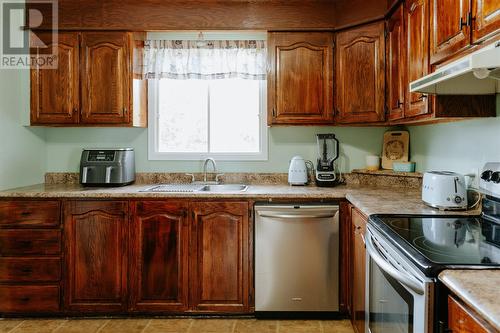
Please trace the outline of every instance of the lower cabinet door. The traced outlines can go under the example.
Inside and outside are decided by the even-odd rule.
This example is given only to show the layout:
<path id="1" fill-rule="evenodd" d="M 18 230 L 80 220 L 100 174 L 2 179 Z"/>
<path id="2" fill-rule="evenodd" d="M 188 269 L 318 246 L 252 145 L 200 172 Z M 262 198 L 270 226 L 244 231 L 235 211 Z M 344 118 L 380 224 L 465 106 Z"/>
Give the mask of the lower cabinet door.
<path id="1" fill-rule="evenodd" d="M 64 206 L 65 264 L 65 284 L 64 301 L 65 311 L 74 312 L 105 313 L 125 311 L 127 306 L 127 267 L 128 203 L 124 201 L 70 201 Z"/>
<path id="2" fill-rule="evenodd" d="M 244 313 L 249 311 L 249 207 L 247 202 L 193 202 L 191 208 L 193 217 L 191 227 L 191 245 L 190 276 L 192 280 L 190 284 L 190 305 L 193 311 L 210 312 L 227 312 Z"/>
<path id="3" fill-rule="evenodd" d="M 154 311 L 182 312 L 188 310 L 188 248 L 189 244 L 188 235 L 188 202 L 158 201 L 140 201 L 132 203 L 131 210 L 133 220 L 130 226 L 131 244 L 130 279 L 130 310 L 139 312 Z"/>

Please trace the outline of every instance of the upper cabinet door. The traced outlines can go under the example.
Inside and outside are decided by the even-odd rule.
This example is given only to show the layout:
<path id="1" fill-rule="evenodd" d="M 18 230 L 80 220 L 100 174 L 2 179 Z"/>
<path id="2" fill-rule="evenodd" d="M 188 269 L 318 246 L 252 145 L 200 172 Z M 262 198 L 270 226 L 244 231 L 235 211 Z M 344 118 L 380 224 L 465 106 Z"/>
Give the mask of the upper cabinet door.
<path id="1" fill-rule="evenodd" d="M 401 5 L 392 15 L 387 22 L 386 49 L 386 54 L 387 64 L 386 62 L 387 95 L 386 100 L 388 112 L 388 120 L 396 120 L 404 118 L 406 81 L 405 65 L 406 61 L 406 53 L 405 55 L 406 46 L 404 30 L 404 22 L 403 5 Z"/>
<path id="2" fill-rule="evenodd" d="M 469 24 L 470 0 L 430 0 L 431 4 L 430 41 L 431 64 L 435 64 L 445 60 L 456 53 L 470 45 L 470 34 L 471 32 Z"/>
<path id="3" fill-rule="evenodd" d="M 428 0 L 409 0 L 405 6 L 406 40 L 407 60 L 406 64 L 407 70 L 407 84 L 405 88 L 406 100 L 405 118 L 426 114 L 430 112 L 427 96 L 420 93 L 410 93 L 409 86 L 410 83 L 425 76 L 429 73 L 429 22 L 430 18 L 429 14 L 429 4 Z"/>
<path id="4" fill-rule="evenodd" d="M 269 109 L 268 124 L 317 124 L 333 122 L 333 34 L 328 32 L 321 32 L 299 33 L 289 32 L 291 33 L 269 33 L 269 56 L 270 72 L 268 78 Z"/>
<path id="5" fill-rule="evenodd" d="M 140 201 L 132 204 L 131 244 L 130 284 L 131 284 L 130 311 L 174 311 L 181 312 L 187 310 L 188 296 L 188 247 L 189 243 L 188 236 L 188 203 L 171 201 Z"/>
<path id="6" fill-rule="evenodd" d="M 194 311 L 216 311 L 245 313 L 249 311 L 249 283 L 250 275 L 249 268 L 250 264 L 249 233 L 249 208 L 247 202 L 200 202 L 192 204 L 193 219 L 191 227 L 192 237 L 190 249 L 192 253 L 190 257 L 190 275 L 193 279 L 190 285 L 191 290 L 190 303 Z"/>
<path id="7" fill-rule="evenodd" d="M 57 47 L 58 57 L 58 64 L 57 69 L 41 69 L 37 66 L 31 67 L 31 125 L 60 124 L 74 124 L 79 122 L 79 56 L 78 33 L 68 32 L 58 34 L 58 41 L 56 45 L 52 44 L 52 33 L 38 33 L 37 35 L 43 43 L 49 47 L 46 49 L 40 49 L 40 54 L 43 54 L 44 50 L 51 50 L 54 46 Z"/>
<path id="8" fill-rule="evenodd" d="M 128 203 L 124 201 L 70 201 L 65 204 L 64 209 L 65 269 L 65 310 L 79 312 L 124 312 L 127 307 L 127 269 L 128 247 L 127 237 L 128 233 Z"/>
<path id="9" fill-rule="evenodd" d="M 472 10 L 473 16 L 473 24 L 472 39 L 473 43 L 479 42 L 486 37 L 500 32 L 500 0 L 472 0 L 473 6 Z"/>
<path id="10" fill-rule="evenodd" d="M 81 78 L 82 86 L 82 123 L 89 124 L 119 124 L 128 125 L 130 121 L 130 96 L 131 58 L 130 51 L 131 45 L 130 34 L 121 32 L 83 32 L 81 45 L 82 72 Z"/>
<path id="11" fill-rule="evenodd" d="M 336 119 L 338 123 L 367 123 L 384 121 L 385 87 L 385 51 L 384 22 L 379 22 L 337 33 L 336 54 Z"/>

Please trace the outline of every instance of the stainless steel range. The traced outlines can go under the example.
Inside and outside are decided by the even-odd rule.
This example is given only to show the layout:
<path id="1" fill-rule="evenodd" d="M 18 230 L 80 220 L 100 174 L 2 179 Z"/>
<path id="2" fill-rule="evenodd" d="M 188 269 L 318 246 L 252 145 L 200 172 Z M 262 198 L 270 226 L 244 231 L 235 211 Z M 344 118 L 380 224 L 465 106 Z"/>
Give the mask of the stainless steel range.
<path id="1" fill-rule="evenodd" d="M 445 291 L 437 282 L 438 275 L 442 270 L 458 268 L 485 269 L 500 268 L 500 163 L 486 165 L 482 175 L 481 188 L 485 195 L 483 202 L 483 213 L 479 216 L 421 216 L 399 215 L 372 215 L 369 220 L 366 233 L 367 265 L 366 331 L 373 333 L 437 333 L 444 329 L 440 319 L 446 318 L 446 307 L 439 306 L 438 302 Z"/>

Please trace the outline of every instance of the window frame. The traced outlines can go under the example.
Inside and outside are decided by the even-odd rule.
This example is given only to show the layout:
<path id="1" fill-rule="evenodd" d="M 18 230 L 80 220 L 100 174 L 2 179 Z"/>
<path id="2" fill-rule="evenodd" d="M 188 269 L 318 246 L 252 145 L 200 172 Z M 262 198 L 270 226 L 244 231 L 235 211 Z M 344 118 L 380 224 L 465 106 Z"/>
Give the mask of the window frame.
<path id="1" fill-rule="evenodd" d="M 159 152 L 159 107 L 158 103 L 159 85 L 157 79 L 150 79 L 148 82 L 148 160 L 155 161 L 169 160 L 176 161 L 185 161 L 202 160 L 209 157 L 223 161 L 268 161 L 268 143 L 267 110 L 267 80 L 261 80 L 259 86 L 259 152 L 251 153 L 209 153 L 187 152 L 183 153 Z M 202 31 L 203 38 L 207 40 L 250 40 L 254 39 L 261 40 L 266 40 L 266 32 L 245 32 L 239 31 L 229 32 L 222 32 Z M 183 40 L 198 39 L 201 32 L 149 32 L 147 38 L 154 39 Z"/>

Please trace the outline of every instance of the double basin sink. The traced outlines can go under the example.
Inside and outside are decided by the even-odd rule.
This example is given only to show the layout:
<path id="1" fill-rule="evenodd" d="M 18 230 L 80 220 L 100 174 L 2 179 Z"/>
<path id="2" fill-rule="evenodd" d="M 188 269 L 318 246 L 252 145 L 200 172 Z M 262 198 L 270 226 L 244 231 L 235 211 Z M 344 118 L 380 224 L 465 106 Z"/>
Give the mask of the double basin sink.
<path id="1" fill-rule="evenodd" d="M 198 184 L 164 184 L 160 185 L 155 185 L 144 190 L 142 192 L 169 193 L 180 193 L 211 192 L 215 193 L 236 192 L 244 192 L 248 189 L 248 185 L 238 184 L 218 184 L 214 185 Z"/>

